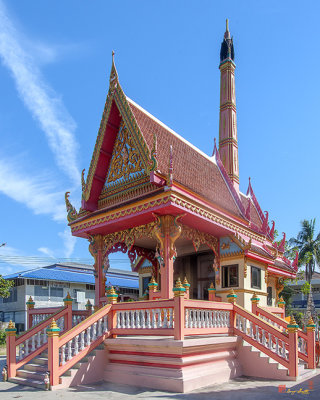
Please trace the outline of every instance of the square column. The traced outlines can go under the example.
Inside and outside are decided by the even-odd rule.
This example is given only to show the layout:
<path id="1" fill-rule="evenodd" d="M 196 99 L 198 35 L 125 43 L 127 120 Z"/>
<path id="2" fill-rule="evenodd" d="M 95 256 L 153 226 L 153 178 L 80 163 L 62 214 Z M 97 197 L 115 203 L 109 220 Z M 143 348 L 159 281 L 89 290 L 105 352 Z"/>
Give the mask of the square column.
<path id="1" fill-rule="evenodd" d="M 183 216 L 164 215 L 166 216 L 156 216 L 157 220 L 157 223 L 154 229 L 153 234 L 158 242 L 160 254 L 159 259 L 161 279 L 161 298 L 167 299 L 173 297 L 173 264 L 177 255 L 175 246 L 175 242 L 181 234 L 182 228 L 178 223 L 178 220 Z"/>

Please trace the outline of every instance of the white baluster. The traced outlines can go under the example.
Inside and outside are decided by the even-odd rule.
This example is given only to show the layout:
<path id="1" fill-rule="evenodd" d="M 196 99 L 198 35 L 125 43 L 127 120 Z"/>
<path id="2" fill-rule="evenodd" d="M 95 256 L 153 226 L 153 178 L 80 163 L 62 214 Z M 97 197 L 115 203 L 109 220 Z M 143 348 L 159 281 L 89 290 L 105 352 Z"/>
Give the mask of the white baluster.
<path id="1" fill-rule="evenodd" d="M 25 355 L 28 355 L 29 353 L 29 340 L 28 338 L 25 342 Z"/>
<path id="2" fill-rule="evenodd" d="M 162 324 L 162 317 L 161 313 L 162 314 L 160 309 L 157 309 L 158 318 L 157 325 L 158 328 L 161 328 Z"/>
<path id="3" fill-rule="evenodd" d="M 19 347 L 19 359 L 20 361 L 23 357 L 23 344 L 20 344 Z"/>
<path id="4" fill-rule="evenodd" d="M 85 331 L 82 331 L 80 334 L 80 351 L 82 351 L 85 347 Z"/>
<path id="5" fill-rule="evenodd" d="M 162 327 L 165 328 L 169 327 L 168 326 L 168 317 L 167 319 L 168 315 L 168 311 L 167 309 L 163 309 L 164 315 Z"/>
<path id="6" fill-rule="evenodd" d="M 217 312 L 215 311 L 213 311 L 213 327 L 216 328 L 217 326 Z"/>
<path id="7" fill-rule="evenodd" d="M 135 329 L 136 327 L 137 329 L 137 323 L 136 319 L 137 315 L 136 316 L 136 312 L 135 310 L 130 312 L 131 328 Z"/>
<path id="8" fill-rule="evenodd" d="M 285 358 L 288 358 L 286 356 L 286 352 L 285 343 L 286 342 L 282 341 L 282 354 L 283 358 L 287 359 Z"/>
<path id="9" fill-rule="evenodd" d="M 154 310 L 152 310 L 152 323 L 151 327 L 154 328 L 156 328 L 156 311 Z"/>
<path id="10" fill-rule="evenodd" d="M 150 310 L 146 310 L 147 317 L 146 324 L 148 326 L 146 326 L 149 330 L 151 327 L 151 321 Z"/>
<path id="11" fill-rule="evenodd" d="M 272 338 L 271 333 L 268 333 L 268 347 L 271 351 L 272 349 Z"/>
<path id="12" fill-rule="evenodd" d="M 140 321 L 141 323 L 141 327 L 143 330 L 146 326 L 145 321 L 145 312 L 143 309 L 141 312 L 141 317 Z"/>
<path id="13" fill-rule="evenodd" d="M 103 319 L 103 332 L 106 332 L 108 328 L 107 323 L 107 316 L 104 316 Z"/>
<path id="14" fill-rule="evenodd" d="M 139 329 L 141 328 L 140 314 L 140 310 L 137 310 L 136 313 L 136 328 Z"/>
<path id="15" fill-rule="evenodd" d="M 97 323 L 96 321 L 93 325 L 93 330 L 92 339 L 92 343 L 95 339 L 96 341 L 97 335 Z"/>
<path id="16" fill-rule="evenodd" d="M 70 340 L 67 344 L 67 360 L 70 360 L 72 357 L 72 341 Z"/>
<path id="17" fill-rule="evenodd" d="M 127 311 L 125 312 L 126 320 L 126 324 L 125 326 L 126 328 L 130 328 L 130 315 L 129 311 Z"/>
<path id="18" fill-rule="evenodd" d="M 100 337 L 102 335 L 103 331 L 103 326 L 102 328 L 103 321 L 101 318 L 98 322 L 98 336 Z"/>
<path id="19" fill-rule="evenodd" d="M 172 328 L 173 326 L 173 309 L 170 308 L 169 311 L 169 315 L 168 328 Z"/>
<path id="20" fill-rule="evenodd" d="M 79 339 L 79 335 L 78 334 L 75 338 L 74 349 L 74 355 L 77 355 L 79 352 L 79 342 L 78 344 Z"/>
<path id="21" fill-rule="evenodd" d="M 40 347 L 41 343 L 41 331 L 38 331 L 36 338 L 36 342 L 37 342 L 36 346 L 37 348 Z"/>
<path id="22" fill-rule="evenodd" d="M 89 346 L 91 342 L 91 326 L 89 326 L 86 330 L 86 346 Z"/>
<path id="23" fill-rule="evenodd" d="M 189 326 L 187 327 L 192 328 L 193 328 L 193 311 L 192 309 L 188 309 L 189 313 Z"/>
<path id="24" fill-rule="evenodd" d="M 66 347 L 64 344 L 61 348 L 61 365 L 64 365 L 65 364 L 66 356 Z"/>
<path id="25" fill-rule="evenodd" d="M 275 337 L 276 344 L 275 349 L 276 354 L 279 355 L 279 341 L 277 337 Z"/>
<path id="26" fill-rule="evenodd" d="M 33 352 L 34 351 L 36 347 L 35 346 L 35 341 L 36 337 L 34 334 L 31 339 L 31 352 Z"/>

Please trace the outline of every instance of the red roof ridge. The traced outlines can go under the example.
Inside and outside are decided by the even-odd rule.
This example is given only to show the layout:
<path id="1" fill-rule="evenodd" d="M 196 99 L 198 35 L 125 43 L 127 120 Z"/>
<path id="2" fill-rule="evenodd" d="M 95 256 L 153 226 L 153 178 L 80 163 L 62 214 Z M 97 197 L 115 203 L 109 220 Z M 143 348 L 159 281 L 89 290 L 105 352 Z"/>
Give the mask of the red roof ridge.
<path id="1" fill-rule="evenodd" d="M 150 118 L 152 119 L 158 124 L 171 133 L 180 140 L 182 141 L 208 160 L 215 164 L 216 164 L 216 161 L 214 156 L 210 156 L 205 153 L 194 145 L 179 134 L 165 124 L 134 101 L 126 95 L 125 95 L 128 102 L 130 103 L 144 113 Z"/>

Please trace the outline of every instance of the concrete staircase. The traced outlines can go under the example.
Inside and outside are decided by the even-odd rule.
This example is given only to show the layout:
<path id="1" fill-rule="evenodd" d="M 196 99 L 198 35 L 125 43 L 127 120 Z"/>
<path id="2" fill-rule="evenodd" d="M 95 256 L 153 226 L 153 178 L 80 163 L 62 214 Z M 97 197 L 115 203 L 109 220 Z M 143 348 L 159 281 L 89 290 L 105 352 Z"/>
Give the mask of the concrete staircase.
<path id="1" fill-rule="evenodd" d="M 237 356 L 238 337 L 216 335 L 216 336 L 188 337 L 183 340 L 175 340 L 169 337 L 127 337 L 105 340 L 108 352 L 108 361 L 105 371 L 104 379 L 109 382 L 118 383 L 182 393 L 217 383 L 225 382 L 243 374 Z"/>
<path id="2" fill-rule="evenodd" d="M 103 371 L 101 371 L 99 376 L 99 371 L 95 370 L 95 364 L 98 359 L 101 360 L 105 355 L 104 345 L 102 344 L 82 359 L 64 374 L 60 378 L 60 384 L 56 389 L 96 382 L 103 379 Z M 40 389 L 45 390 L 44 378 L 46 373 L 48 370 L 48 364 L 47 351 L 34 358 L 28 363 L 24 365 L 21 369 L 17 370 L 16 377 L 8 379 L 9 381 L 17 384 L 34 387 Z"/>
<path id="3" fill-rule="evenodd" d="M 243 375 L 252 377 L 276 380 L 304 380 L 309 378 L 316 373 L 316 370 L 305 369 L 305 363 L 299 363 L 298 372 L 298 379 L 291 378 L 288 374 L 288 369 L 244 340 L 240 340 L 238 348 L 238 358 L 242 367 Z"/>

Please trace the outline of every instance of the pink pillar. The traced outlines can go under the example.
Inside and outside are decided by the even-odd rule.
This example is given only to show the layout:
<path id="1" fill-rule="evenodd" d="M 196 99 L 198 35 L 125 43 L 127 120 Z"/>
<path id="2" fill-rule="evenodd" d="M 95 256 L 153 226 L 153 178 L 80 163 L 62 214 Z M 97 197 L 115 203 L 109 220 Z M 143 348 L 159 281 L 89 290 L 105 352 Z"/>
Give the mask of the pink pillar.
<path id="1" fill-rule="evenodd" d="M 31 295 L 26 303 L 27 307 L 27 325 L 26 330 L 31 328 L 32 326 L 32 314 L 29 312 L 34 309 L 35 303 L 32 298 Z"/>
<path id="2" fill-rule="evenodd" d="M 308 366 L 306 366 L 310 369 L 314 369 L 316 368 L 316 364 L 315 343 L 315 330 L 316 326 L 313 321 L 311 317 L 307 325 L 307 346 L 308 362 Z"/>
<path id="3" fill-rule="evenodd" d="M 184 293 L 183 296 L 178 296 L 174 298 L 174 316 L 175 320 L 174 327 L 174 339 L 177 340 L 184 340 L 184 333 L 185 317 L 184 312 L 185 314 L 184 303 Z"/>
<path id="4" fill-rule="evenodd" d="M 297 377 L 298 375 L 298 328 L 299 328 L 293 316 L 291 319 L 290 324 L 287 325 L 289 340 L 289 376 L 293 377 Z"/>
<path id="5" fill-rule="evenodd" d="M 170 239 L 169 234 L 167 231 L 165 235 L 164 246 L 164 267 L 161 267 L 161 290 L 162 298 L 167 299 L 172 297 L 173 281 L 173 257 L 170 256 Z"/>
<path id="6" fill-rule="evenodd" d="M 50 373 L 50 385 L 55 386 L 59 384 L 59 336 L 60 328 L 56 324 L 55 320 L 53 318 L 51 325 L 47 330 L 48 340 L 48 369 Z"/>
<path id="7" fill-rule="evenodd" d="M 157 224 L 154 229 L 153 233 L 159 243 L 160 247 L 160 254 L 162 259 L 160 263 L 161 283 L 161 298 L 167 299 L 172 298 L 173 280 L 173 268 L 174 258 L 176 255 L 175 242 L 181 234 L 182 227 L 178 224 L 178 220 L 181 216 L 163 215 L 165 216 L 156 216 L 157 220 Z"/>
<path id="8" fill-rule="evenodd" d="M 258 311 L 257 308 L 259 305 L 260 298 L 259 298 L 255 292 L 254 293 L 251 299 L 252 309 L 252 313 L 256 315 L 258 315 Z"/>
<path id="9" fill-rule="evenodd" d="M 116 312 L 111 305 L 111 309 L 107 316 L 108 320 L 108 327 L 110 332 L 112 332 L 115 327 L 116 329 L 117 317 Z M 107 293 L 107 300 L 108 304 L 116 304 L 118 296 L 113 287 L 111 287 L 109 291 Z M 117 335 L 112 333 L 112 338 L 116 338 L 118 336 Z"/>
<path id="10" fill-rule="evenodd" d="M 11 320 L 8 326 L 9 327 L 5 330 L 6 332 L 6 344 L 7 360 L 8 374 L 8 378 L 11 378 L 16 376 L 16 334 L 17 328 L 16 330 L 15 325 Z"/>
<path id="11" fill-rule="evenodd" d="M 95 261 L 94 265 L 95 271 L 95 308 L 99 308 L 101 303 L 100 298 L 105 296 L 105 280 L 103 264 L 104 262 L 106 252 L 105 251 L 105 247 L 104 240 L 102 235 L 93 235 L 90 241 L 89 250 Z"/>
<path id="12" fill-rule="evenodd" d="M 67 295 L 64 299 L 63 298 L 64 304 L 67 308 L 67 314 L 65 318 L 65 330 L 67 331 L 71 329 L 73 324 L 72 321 L 72 304 L 73 300 L 71 297 L 69 291 Z"/>

